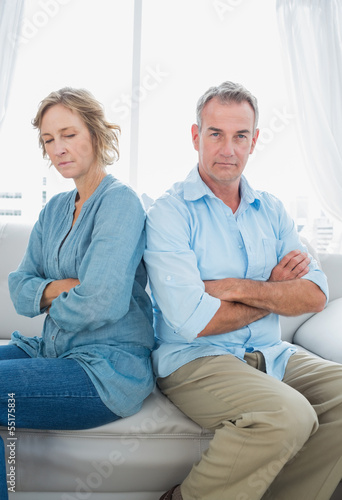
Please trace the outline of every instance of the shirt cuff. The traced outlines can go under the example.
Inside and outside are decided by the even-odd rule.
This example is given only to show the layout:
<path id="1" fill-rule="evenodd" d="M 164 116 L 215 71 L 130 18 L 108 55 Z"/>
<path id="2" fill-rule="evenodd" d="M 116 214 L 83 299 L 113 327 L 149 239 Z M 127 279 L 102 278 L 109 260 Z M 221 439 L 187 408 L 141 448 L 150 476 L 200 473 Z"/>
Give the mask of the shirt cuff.
<path id="1" fill-rule="evenodd" d="M 175 333 L 179 334 L 189 342 L 192 342 L 197 336 L 207 325 L 219 309 L 221 304 L 221 300 L 217 298 L 213 297 L 206 293 L 204 293 L 194 312 L 186 322 Z"/>
<path id="2" fill-rule="evenodd" d="M 301 279 L 305 279 L 314 282 L 321 290 L 326 296 L 326 304 L 328 303 L 329 299 L 329 292 L 327 280 L 323 272 L 319 270 L 315 270 L 310 272 L 306 275 L 301 278 Z"/>
<path id="3" fill-rule="evenodd" d="M 44 313 L 48 308 L 48 307 L 41 309 L 40 305 L 43 293 L 47 285 L 53 281 L 55 280 L 51 279 L 47 279 L 43 281 L 42 281 L 36 293 L 34 304 L 34 311 L 35 315 L 38 315 Z"/>

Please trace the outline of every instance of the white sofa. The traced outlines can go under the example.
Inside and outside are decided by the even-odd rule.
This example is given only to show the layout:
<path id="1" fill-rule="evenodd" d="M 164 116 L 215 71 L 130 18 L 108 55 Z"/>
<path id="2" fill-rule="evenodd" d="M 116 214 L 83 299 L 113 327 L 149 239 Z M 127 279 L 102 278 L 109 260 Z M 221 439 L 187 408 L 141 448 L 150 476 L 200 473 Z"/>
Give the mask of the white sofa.
<path id="1" fill-rule="evenodd" d="M 10 500 L 158 500 L 162 493 L 182 480 L 207 447 L 212 435 L 190 420 L 176 408 L 157 390 L 157 389 L 146 400 L 141 411 L 134 416 L 98 428 L 82 431 L 45 431 L 22 429 L 16 431 L 15 464 L 15 493 L 10 494 Z M 328 307 L 321 313 L 294 318 L 282 318 L 283 338 L 311 351 L 320 356 L 342 363 L 342 338 L 340 334 L 342 322 L 342 255 L 321 255 L 322 267 L 328 276 L 331 296 Z M 7 343 L 13 330 L 19 330 L 26 335 L 40 335 L 43 317 L 31 319 L 20 317 L 16 314 L 10 300 L 7 285 L 7 274 L 16 268 L 24 252 L 31 228 L 27 225 L 15 222 L 0 225 L 0 343 Z M 5 444 L 8 438 L 8 428 L 0 428 Z M 342 499 L 342 488 L 333 495 L 333 500 Z"/>

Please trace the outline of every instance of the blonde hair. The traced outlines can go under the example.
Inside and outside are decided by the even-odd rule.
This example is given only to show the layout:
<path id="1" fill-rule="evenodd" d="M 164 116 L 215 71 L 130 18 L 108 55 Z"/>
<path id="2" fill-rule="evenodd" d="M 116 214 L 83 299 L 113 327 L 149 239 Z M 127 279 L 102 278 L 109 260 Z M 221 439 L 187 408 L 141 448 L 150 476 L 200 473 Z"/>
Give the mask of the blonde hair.
<path id="1" fill-rule="evenodd" d="M 44 142 L 40 134 L 43 116 L 49 108 L 55 105 L 60 104 L 73 111 L 78 113 L 86 125 L 92 137 L 94 152 L 98 162 L 101 167 L 112 164 L 119 159 L 118 134 L 120 133 L 120 126 L 107 122 L 105 118 L 103 107 L 94 97 L 90 92 L 84 89 L 77 89 L 66 87 L 57 91 L 51 92 L 46 98 L 41 101 L 36 115 L 32 122 L 33 127 L 39 130 L 39 144 L 43 152 L 43 157 L 47 158 Z"/>

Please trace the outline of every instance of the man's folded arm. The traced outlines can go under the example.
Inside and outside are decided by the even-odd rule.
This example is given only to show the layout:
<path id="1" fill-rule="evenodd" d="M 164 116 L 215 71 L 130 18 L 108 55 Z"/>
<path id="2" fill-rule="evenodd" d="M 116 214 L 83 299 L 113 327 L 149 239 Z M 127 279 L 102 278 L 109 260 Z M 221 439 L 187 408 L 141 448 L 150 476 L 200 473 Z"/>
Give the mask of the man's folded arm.
<path id="1" fill-rule="evenodd" d="M 210 295 L 215 296 L 224 301 L 233 302 L 238 302 L 256 308 L 261 308 L 270 313 L 274 313 L 286 316 L 295 316 L 311 312 L 319 312 L 323 310 L 326 303 L 326 297 L 317 284 L 306 279 L 280 282 L 267 282 L 228 278 L 220 281 L 220 291 L 212 289 L 210 282 L 206 282 L 206 289 Z"/>
<path id="2" fill-rule="evenodd" d="M 267 282 L 230 278 L 212 281 L 205 281 L 205 289 L 207 293 L 221 300 L 221 306 L 215 315 L 205 328 L 199 333 L 197 337 L 226 333 L 243 327 L 266 316 L 271 313 L 294 316 L 309 312 L 318 312 L 323 309 L 326 302 L 326 296 L 316 284 L 306 279 L 300 279 L 308 273 L 310 259 L 305 252 L 295 250 L 288 253 L 274 268 Z"/>
<path id="3" fill-rule="evenodd" d="M 236 302 L 230 302 L 221 299 L 221 306 L 208 324 L 197 336 L 198 337 L 228 333 L 242 328 L 253 322 L 258 320 L 268 315 L 270 311 L 267 311 Z"/>

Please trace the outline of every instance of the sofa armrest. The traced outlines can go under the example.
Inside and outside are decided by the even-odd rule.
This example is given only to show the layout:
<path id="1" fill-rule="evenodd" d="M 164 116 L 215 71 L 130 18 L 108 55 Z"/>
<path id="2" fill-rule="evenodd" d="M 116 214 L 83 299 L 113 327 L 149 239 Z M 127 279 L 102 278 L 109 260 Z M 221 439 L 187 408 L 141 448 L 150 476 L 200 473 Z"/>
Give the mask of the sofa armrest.
<path id="1" fill-rule="evenodd" d="M 293 342 L 301 346 L 317 355 L 329 360 L 342 363 L 342 298 L 338 298 L 331 301 L 322 312 L 315 314 L 306 321 L 303 325 L 299 327 L 294 336 Z"/>
<path id="2" fill-rule="evenodd" d="M 342 254 L 320 254 L 320 261 L 323 271 L 326 275 L 328 280 L 330 300 L 334 300 L 338 298 L 342 297 Z"/>
<path id="3" fill-rule="evenodd" d="M 281 336 L 282 340 L 287 342 L 294 343 L 294 336 L 296 331 L 310 318 L 315 314 L 313 313 L 307 313 L 302 315 L 293 317 L 289 316 L 280 316 Z"/>

